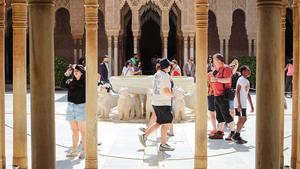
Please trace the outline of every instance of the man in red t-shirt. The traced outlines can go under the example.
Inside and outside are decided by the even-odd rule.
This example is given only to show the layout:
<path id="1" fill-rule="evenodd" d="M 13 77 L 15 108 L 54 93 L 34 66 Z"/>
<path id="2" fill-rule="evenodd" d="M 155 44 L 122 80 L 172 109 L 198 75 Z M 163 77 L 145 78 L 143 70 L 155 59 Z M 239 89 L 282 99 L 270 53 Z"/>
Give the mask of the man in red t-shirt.
<path id="1" fill-rule="evenodd" d="M 235 133 L 234 122 L 232 117 L 229 112 L 229 104 L 228 100 L 225 100 L 224 95 L 223 95 L 226 90 L 231 88 L 232 69 L 226 65 L 224 63 L 224 57 L 220 54 L 215 54 L 213 57 L 213 63 L 215 68 L 215 72 L 213 73 L 215 78 L 215 82 L 212 85 L 214 92 L 215 99 L 216 115 L 218 123 L 217 130 L 219 130 L 215 133 L 210 135 L 209 138 L 212 139 L 223 139 L 224 133 L 224 128 L 225 122 L 230 125 L 229 126 L 231 131 L 229 135 L 226 139 L 227 140 L 231 140 L 231 138 L 234 134 Z"/>

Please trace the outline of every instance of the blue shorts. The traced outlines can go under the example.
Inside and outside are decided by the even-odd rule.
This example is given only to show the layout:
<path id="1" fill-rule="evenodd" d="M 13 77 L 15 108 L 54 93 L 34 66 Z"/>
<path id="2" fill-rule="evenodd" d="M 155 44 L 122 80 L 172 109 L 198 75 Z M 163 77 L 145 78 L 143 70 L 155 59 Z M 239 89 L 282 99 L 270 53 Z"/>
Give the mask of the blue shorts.
<path id="1" fill-rule="evenodd" d="M 72 103 L 69 102 L 68 104 L 66 118 L 67 121 L 78 121 L 82 122 L 86 121 L 86 104 L 84 103 L 80 104 L 76 104 Z"/>
<path id="2" fill-rule="evenodd" d="M 234 106 L 234 100 L 229 100 L 229 108 L 230 110 L 234 110 L 235 109 Z"/>

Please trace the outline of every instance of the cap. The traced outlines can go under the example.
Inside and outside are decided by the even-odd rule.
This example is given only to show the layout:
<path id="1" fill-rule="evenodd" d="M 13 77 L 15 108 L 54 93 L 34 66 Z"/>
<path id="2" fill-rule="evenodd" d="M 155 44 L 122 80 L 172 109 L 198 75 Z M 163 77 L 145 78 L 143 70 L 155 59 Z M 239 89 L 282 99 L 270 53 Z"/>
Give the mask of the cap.
<path id="1" fill-rule="evenodd" d="M 170 66 L 171 64 L 171 62 L 167 59 L 163 59 L 160 61 L 160 65 L 161 69 L 162 70 Z"/>

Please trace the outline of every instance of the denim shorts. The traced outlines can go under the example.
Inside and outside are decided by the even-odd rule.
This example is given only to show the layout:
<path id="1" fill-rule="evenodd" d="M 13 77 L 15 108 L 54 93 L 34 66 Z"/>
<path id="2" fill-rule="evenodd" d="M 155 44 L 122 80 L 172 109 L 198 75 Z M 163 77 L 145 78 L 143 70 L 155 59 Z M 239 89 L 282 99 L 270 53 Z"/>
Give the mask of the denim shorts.
<path id="1" fill-rule="evenodd" d="M 86 104 L 84 103 L 80 104 L 76 104 L 72 103 L 69 102 L 68 104 L 66 118 L 67 121 L 79 121 L 81 122 L 86 121 Z"/>
<path id="2" fill-rule="evenodd" d="M 230 110 L 234 110 L 235 109 L 234 106 L 234 100 L 229 100 L 229 108 Z"/>

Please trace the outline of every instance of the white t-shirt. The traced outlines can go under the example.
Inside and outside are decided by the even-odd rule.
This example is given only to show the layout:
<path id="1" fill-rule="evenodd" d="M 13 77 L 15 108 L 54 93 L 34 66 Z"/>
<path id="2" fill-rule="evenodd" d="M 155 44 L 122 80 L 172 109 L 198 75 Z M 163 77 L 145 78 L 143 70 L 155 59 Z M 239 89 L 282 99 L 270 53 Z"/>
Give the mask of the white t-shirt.
<path id="1" fill-rule="evenodd" d="M 155 106 L 171 106 L 171 97 L 163 95 L 163 88 L 167 88 L 171 89 L 171 79 L 169 74 L 164 72 L 160 70 L 158 70 L 157 73 L 154 74 L 153 94 L 152 98 L 152 102 L 151 104 Z"/>
<path id="2" fill-rule="evenodd" d="M 236 88 L 236 90 L 239 84 L 241 87 L 240 93 L 240 97 L 241 105 L 242 109 L 246 109 L 247 107 L 247 99 L 250 87 L 250 83 L 248 79 L 242 76 L 240 77 L 239 78 L 237 82 Z M 238 103 L 237 92 L 234 99 L 234 107 L 237 108 L 238 108 Z"/>
<path id="3" fill-rule="evenodd" d="M 133 76 L 134 70 L 134 68 L 132 67 L 126 67 L 124 66 L 122 70 L 122 76 Z"/>

